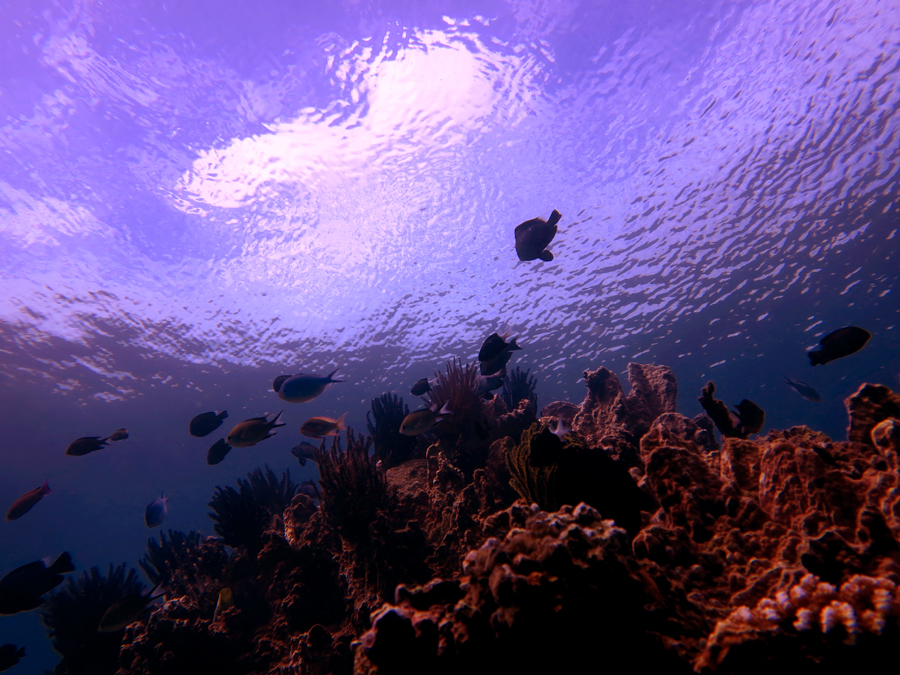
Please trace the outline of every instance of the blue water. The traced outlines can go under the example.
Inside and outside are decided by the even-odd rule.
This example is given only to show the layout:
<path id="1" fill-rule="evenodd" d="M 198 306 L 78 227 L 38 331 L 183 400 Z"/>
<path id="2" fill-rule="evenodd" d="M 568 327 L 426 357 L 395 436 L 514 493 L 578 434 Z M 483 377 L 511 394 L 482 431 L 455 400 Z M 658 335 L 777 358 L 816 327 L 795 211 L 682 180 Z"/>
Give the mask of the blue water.
<path id="1" fill-rule="evenodd" d="M 301 469 L 289 453 L 307 416 L 348 414 L 350 426 L 363 431 L 370 399 L 391 390 L 413 404 L 408 388 L 452 357 L 473 360 L 483 338 L 498 328 L 520 335 L 516 363 L 537 375 L 539 402 L 583 399 L 582 371 L 604 365 L 620 373 L 630 361 L 670 365 L 679 379 L 679 411 L 694 416 L 701 387 L 711 378 L 727 403 L 750 397 L 767 411 L 767 429 L 805 423 L 840 439 L 847 434 L 843 401 L 863 380 L 897 387 L 900 370 L 900 302 L 896 289 L 900 214 L 900 5 L 888 1 L 698 2 L 359 2 L 325 3 L 209 1 L 34 2 L 0 6 L 0 505 L 49 479 L 53 492 L 21 520 L 0 524 L 0 572 L 68 549 L 79 570 L 139 559 L 146 547 L 145 506 L 164 491 L 170 499 L 164 528 L 213 532 L 206 505 L 213 493 L 264 462 L 299 479 L 316 478 L 313 463 Z M 221 465 L 206 466 L 207 439 L 190 438 L 186 424 L 196 413 L 226 408 L 232 422 L 284 408 L 287 425 L 263 445 L 233 451 Z M 515 225 L 556 208 L 563 214 L 552 263 L 519 263 L 512 248 Z M 15 672 L 39 673 L 57 662 L 35 614 L 0 617 L 0 641 L 26 645 L 29 654 Z M 345 379 L 310 404 L 284 404 L 270 390 L 274 375 L 337 368 Z M 813 370 L 804 353 L 826 333 L 852 323 L 874 333 L 863 352 Z M 108 434 L 126 426 L 131 438 L 80 459 L 63 455 L 74 437 Z M 782 374 L 808 382 L 824 396 L 821 404 L 806 402 L 784 384 Z"/>

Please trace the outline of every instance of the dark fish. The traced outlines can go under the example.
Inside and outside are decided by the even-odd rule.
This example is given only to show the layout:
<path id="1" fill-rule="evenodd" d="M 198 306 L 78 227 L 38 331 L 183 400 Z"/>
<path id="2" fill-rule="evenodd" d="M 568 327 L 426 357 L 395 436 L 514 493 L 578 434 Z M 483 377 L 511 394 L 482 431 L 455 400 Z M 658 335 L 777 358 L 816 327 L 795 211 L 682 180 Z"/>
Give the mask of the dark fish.
<path id="1" fill-rule="evenodd" d="M 852 354 L 862 349 L 871 337 L 871 333 L 859 327 L 851 326 L 842 328 L 823 337 L 818 345 L 811 350 L 807 352 L 812 366 L 826 363 Z"/>
<path id="2" fill-rule="evenodd" d="M 233 594 L 230 588 L 222 588 L 219 593 L 216 607 L 214 611 L 213 620 L 215 622 L 220 613 L 234 606 L 234 601 Z"/>
<path id="3" fill-rule="evenodd" d="M 190 434 L 195 437 L 204 437 L 210 434 L 218 428 L 228 416 L 227 411 L 222 411 L 221 413 L 211 412 L 207 412 L 197 415 L 191 420 L 189 428 Z"/>
<path id="4" fill-rule="evenodd" d="M 273 388 L 281 399 L 289 402 L 300 403 L 312 400 L 321 394 L 329 384 L 343 382 L 343 380 L 337 380 L 333 378 L 338 371 L 337 369 L 324 377 L 306 374 L 301 374 L 290 376 L 278 376 L 273 383 Z"/>
<path id="5" fill-rule="evenodd" d="M 319 449 L 317 447 L 305 441 L 303 441 L 291 449 L 291 454 L 297 458 L 301 466 L 305 466 L 307 460 L 316 461 L 316 453 Z"/>
<path id="6" fill-rule="evenodd" d="M 160 498 L 150 503 L 145 510 L 145 523 L 148 528 L 152 528 L 160 525 L 163 521 L 167 513 L 167 503 L 168 499 L 162 493 Z"/>
<path id="7" fill-rule="evenodd" d="M 490 392 L 503 387 L 506 371 L 505 367 L 489 376 L 481 375 L 476 376 L 474 387 L 475 392 L 478 396 L 482 396 L 487 399 L 493 398 Z"/>
<path id="8" fill-rule="evenodd" d="M 128 439 L 129 435 L 126 429 L 121 428 L 112 433 L 108 439 L 110 441 L 118 441 Z"/>
<path id="9" fill-rule="evenodd" d="M 740 426 L 743 432 L 749 434 L 758 433 L 762 430 L 765 420 L 765 413 L 761 408 L 750 400 L 745 399 L 735 406 L 735 413 L 738 417 Z"/>
<path id="10" fill-rule="evenodd" d="M 113 603 L 106 611 L 100 621 L 97 632 L 102 633 L 116 632 L 124 629 L 139 618 L 147 609 L 150 603 L 163 594 L 153 594 L 160 586 L 158 585 L 146 594 L 139 593 L 129 595 Z"/>
<path id="11" fill-rule="evenodd" d="M 515 246 L 518 257 L 521 261 L 531 261 L 537 259 L 549 262 L 553 260 L 553 253 L 546 249 L 557 233 L 557 224 L 561 217 L 560 213 L 554 209 L 548 221 L 538 217 L 521 223 L 515 230 Z"/>
<path id="12" fill-rule="evenodd" d="M 72 442 L 66 450 L 66 454 L 72 456 L 82 456 L 98 450 L 107 446 L 107 442 L 108 438 L 94 437 L 82 437 Z"/>
<path id="13" fill-rule="evenodd" d="M 415 383 L 411 389 L 411 394 L 418 396 L 422 396 L 427 392 L 432 390 L 431 381 L 427 378 L 422 378 Z"/>
<path id="14" fill-rule="evenodd" d="M 25 655 L 25 647 L 17 648 L 15 645 L 7 643 L 0 646 L 0 671 L 4 671 L 16 665 Z"/>
<path id="15" fill-rule="evenodd" d="M 11 521 L 17 519 L 25 514 L 32 508 L 47 494 L 51 491 L 47 480 L 43 485 L 25 493 L 14 502 L 6 514 L 6 520 Z"/>
<path id="16" fill-rule="evenodd" d="M 786 376 L 784 376 L 788 384 L 799 394 L 806 399 L 813 402 L 821 402 L 821 396 L 815 389 L 806 383 L 792 380 Z"/>
<path id="17" fill-rule="evenodd" d="M 478 360 L 481 362 L 489 362 L 500 356 L 501 352 L 519 350 L 523 348 L 517 345 L 515 336 L 508 344 L 496 331 L 485 340 L 478 354 Z"/>
<path id="18" fill-rule="evenodd" d="M 482 376 L 488 376 L 504 369 L 512 356 L 512 350 L 506 350 L 501 353 L 491 361 L 484 361 L 479 363 L 479 371 Z"/>
<path id="19" fill-rule="evenodd" d="M 447 407 L 450 402 L 446 402 L 439 411 L 436 404 L 428 408 L 415 411 L 406 416 L 402 422 L 400 428 L 399 433 L 410 436 L 418 435 L 426 432 L 445 417 L 453 413 Z"/>
<path id="20" fill-rule="evenodd" d="M 232 448 L 224 439 L 220 439 L 208 449 L 207 460 L 208 465 L 214 465 L 221 462 Z"/>
<path id="21" fill-rule="evenodd" d="M 308 480 L 301 483 L 298 491 L 314 499 L 321 499 L 321 494 L 317 485 L 314 481 Z"/>
<path id="22" fill-rule="evenodd" d="M 340 431 L 346 429 L 345 421 L 346 413 L 336 420 L 326 417 L 314 417 L 307 420 L 300 428 L 300 433 L 305 436 L 313 438 L 321 438 L 327 436 L 338 436 Z"/>
<path id="23" fill-rule="evenodd" d="M 270 430 L 286 425 L 278 422 L 283 411 L 281 411 L 270 421 L 268 415 L 249 419 L 242 422 L 237 425 L 231 430 L 226 438 L 226 442 L 233 447 L 250 447 L 263 440 L 270 438 L 274 435 Z"/>
<path id="24" fill-rule="evenodd" d="M 74 571 L 71 557 L 68 552 L 64 552 L 50 565 L 49 558 L 26 564 L 15 569 L 10 572 L 0 580 L 0 614 L 12 614 L 33 609 L 39 606 L 42 601 L 40 597 L 64 581 L 62 574 Z"/>

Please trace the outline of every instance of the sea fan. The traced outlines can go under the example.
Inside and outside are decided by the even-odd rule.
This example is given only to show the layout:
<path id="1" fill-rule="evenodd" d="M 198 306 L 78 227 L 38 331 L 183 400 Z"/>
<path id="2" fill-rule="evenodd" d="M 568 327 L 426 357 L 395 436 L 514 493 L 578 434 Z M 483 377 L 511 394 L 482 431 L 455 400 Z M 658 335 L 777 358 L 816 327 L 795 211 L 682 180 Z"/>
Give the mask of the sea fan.
<path id="1" fill-rule="evenodd" d="M 376 457 L 383 461 L 385 468 L 397 465 L 411 458 L 417 445 L 417 440 L 413 437 L 400 434 L 399 430 L 403 420 L 409 413 L 409 407 L 403 404 L 403 399 L 390 393 L 386 393 L 371 401 L 371 413 L 367 413 L 367 426 L 374 445 L 374 452 Z"/>

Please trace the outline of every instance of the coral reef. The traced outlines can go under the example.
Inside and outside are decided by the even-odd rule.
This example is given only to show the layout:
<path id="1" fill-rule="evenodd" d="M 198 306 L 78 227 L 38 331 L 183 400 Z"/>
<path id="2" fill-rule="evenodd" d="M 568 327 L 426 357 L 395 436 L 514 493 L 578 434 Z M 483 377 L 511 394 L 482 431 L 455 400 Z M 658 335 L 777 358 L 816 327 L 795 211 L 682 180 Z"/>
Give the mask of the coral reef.
<path id="1" fill-rule="evenodd" d="M 159 542 L 152 538 L 148 540 L 148 551 L 138 563 L 153 585 L 164 584 L 167 592 L 182 595 L 200 593 L 214 580 L 220 579 L 228 560 L 222 541 L 214 537 L 204 537 L 194 530 L 186 534 L 179 531 L 168 530 L 168 534 L 161 532 Z"/>
<path id="2" fill-rule="evenodd" d="M 503 388 L 500 395 L 509 410 L 513 410 L 517 408 L 521 400 L 526 399 L 530 401 L 534 409 L 537 410 L 537 396 L 536 391 L 537 381 L 536 377 L 529 375 L 530 369 L 524 371 L 517 367 L 509 372 L 504 379 Z"/>
<path id="3" fill-rule="evenodd" d="M 366 413 L 368 431 L 374 445 L 374 451 L 377 458 L 382 461 L 385 468 L 395 466 L 412 458 L 417 445 L 417 439 L 400 433 L 401 422 L 409 413 L 409 407 L 403 404 L 403 399 L 390 393 L 386 393 L 371 401 L 371 411 Z"/>

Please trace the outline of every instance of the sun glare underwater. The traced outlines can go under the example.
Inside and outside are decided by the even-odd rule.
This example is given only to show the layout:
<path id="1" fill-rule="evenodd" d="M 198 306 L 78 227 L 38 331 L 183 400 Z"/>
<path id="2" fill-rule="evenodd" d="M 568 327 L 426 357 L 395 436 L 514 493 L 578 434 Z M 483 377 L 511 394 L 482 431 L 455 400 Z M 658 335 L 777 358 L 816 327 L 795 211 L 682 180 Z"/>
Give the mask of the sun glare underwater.
<path id="1" fill-rule="evenodd" d="M 783 656 L 783 635 L 804 633 L 821 608 L 821 635 L 842 624 L 841 640 L 804 641 L 809 654 L 856 659 L 854 631 L 896 638 L 900 613 L 900 466 L 900 304 L 897 293 L 900 208 L 900 4 L 879 0 L 716 0 L 705 2 L 552 0 L 287 2 L 29 0 L 0 7 L 0 503 L 11 505 L 0 539 L 0 671 L 71 673 L 453 672 L 514 666 L 525 644 L 572 644 L 576 655 L 596 638 L 630 641 L 676 672 L 744 672 L 727 656 L 732 635 Z M 610 597 L 630 608 L 616 626 L 588 611 L 581 578 L 620 579 Z M 557 574 L 540 532 L 554 532 L 578 571 Z M 727 549 L 760 531 L 797 549 Z M 865 591 L 877 592 L 888 618 L 879 624 L 860 608 Z M 535 634 L 544 606 L 561 606 L 558 628 Z M 674 446 L 682 449 L 684 480 L 670 479 Z M 798 597 L 831 598 L 815 610 Z M 796 460 L 774 460 L 789 445 Z"/>

